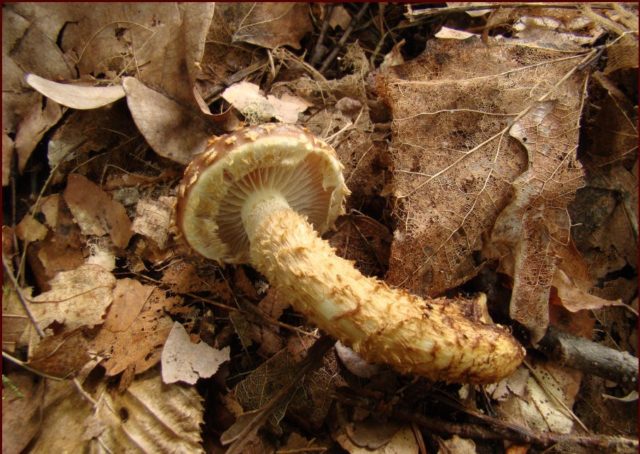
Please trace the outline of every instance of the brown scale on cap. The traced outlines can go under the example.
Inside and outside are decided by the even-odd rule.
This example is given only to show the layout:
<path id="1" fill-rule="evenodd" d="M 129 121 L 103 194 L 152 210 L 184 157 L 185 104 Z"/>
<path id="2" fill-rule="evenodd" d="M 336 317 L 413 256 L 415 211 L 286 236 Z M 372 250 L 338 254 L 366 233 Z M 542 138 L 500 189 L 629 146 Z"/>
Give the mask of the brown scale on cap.
<path id="1" fill-rule="evenodd" d="M 344 213 L 344 197 L 350 193 L 343 182 L 342 168 L 333 149 L 304 129 L 290 125 L 268 124 L 241 130 L 213 140 L 208 149 L 189 165 L 178 193 L 177 220 L 187 242 L 202 255 L 223 263 L 249 263 L 269 279 L 270 283 L 290 299 L 292 306 L 319 327 L 350 346 L 369 362 L 390 364 L 400 372 L 419 374 L 435 380 L 478 383 L 495 382 L 511 374 L 524 358 L 524 349 L 500 326 L 468 319 L 458 305 L 444 299 L 424 300 L 401 290 L 390 288 L 385 282 L 360 274 L 351 262 L 338 257 L 328 243 L 318 235 L 332 227 L 338 215 Z"/>

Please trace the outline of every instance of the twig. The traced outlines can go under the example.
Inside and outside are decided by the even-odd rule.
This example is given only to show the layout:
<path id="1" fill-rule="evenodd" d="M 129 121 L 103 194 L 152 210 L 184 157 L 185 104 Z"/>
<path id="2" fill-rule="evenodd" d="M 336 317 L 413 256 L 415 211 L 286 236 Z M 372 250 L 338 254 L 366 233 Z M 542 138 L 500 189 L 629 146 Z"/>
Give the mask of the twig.
<path id="1" fill-rule="evenodd" d="M 634 384 L 638 383 L 638 359 L 627 352 L 622 352 L 585 339 L 567 334 L 550 327 L 539 344 L 538 350 L 561 365 L 582 371 L 587 374 L 595 375 L 617 383 Z"/>
<path id="2" fill-rule="evenodd" d="M 310 65 L 315 66 L 320 60 L 324 53 L 322 50 L 324 41 L 327 31 L 329 27 L 330 20 L 333 12 L 334 4 L 329 4 L 324 6 L 325 10 L 325 16 L 322 24 L 320 33 L 315 45 L 312 53 L 312 57 L 310 61 Z"/>
<path id="3" fill-rule="evenodd" d="M 23 294 L 18 282 L 11 269 L 7 264 L 7 260 L 4 254 L 2 256 L 3 266 L 7 275 L 12 283 L 20 301 L 31 322 L 40 338 L 44 338 L 45 334 L 39 326 L 36 320 L 31 311 L 27 300 Z"/>
<path id="4" fill-rule="evenodd" d="M 33 368 L 23 361 L 3 351 L 2 353 L 2 357 L 7 360 L 23 368 L 28 371 L 33 373 L 39 376 L 50 379 L 56 381 L 63 381 L 66 379 L 63 377 L 58 377 L 50 375 Z"/>
<path id="5" fill-rule="evenodd" d="M 544 448 L 559 443 L 567 443 L 594 448 L 601 448 L 612 450 L 619 448 L 637 448 L 638 440 L 623 437 L 603 435 L 566 435 L 547 432 L 543 433 L 536 433 L 525 427 L 515 424 L 506 422 L 465 408 L 461 405 L 454 405 L 454 407 L 490 426 L 471 423 L 456 423 L 423 415 L 418 412 L 403 408 L 396 408 L 385 411 L 385 407 L 369 398 L 363 397 L 356 398 L 340 395 L 340 401 L 352 406 L 366 409 L 370 411 L 384 412 L 391 418 L 417 424 L 419 426 L 431 432 L 449 435 L 453 434 L 466 438 L 485 440 L 507 440 L 519 443 L 525 443 Z"/>
<path id="6" fill-rule="evenodd" d="M 584 3 L 550 3 L 545 2 L 533 3 L 522 2 L 524 3 L 499 3 L 475 5 L 455 6 L 449 7 L 431 8 L 415 9 L 408 5 L 405 15 L 410 21 L 418 17 L 430 17 L 439 15 L 482 10 L 490 10 L 502 8 L 518 8 L 522 7 L 533 8 L 554 8 L 577 9 L 581 7 Z M 589 7 L 599 9 L 613 9 L 611 3 L 592 3 Z"/>
<path id="7" fill-rule="evenodd" d="M 365 2 L 362 6 L 355 17 L 353 18 L 348 27 L 332 51 L 322 65 L 319 70 L 323 74 L 326 70 L 333 62 L 342 48 L 353 31 L 356 25 L 362 18 L 366 12 L 368 8 L 369 4 Z"/>

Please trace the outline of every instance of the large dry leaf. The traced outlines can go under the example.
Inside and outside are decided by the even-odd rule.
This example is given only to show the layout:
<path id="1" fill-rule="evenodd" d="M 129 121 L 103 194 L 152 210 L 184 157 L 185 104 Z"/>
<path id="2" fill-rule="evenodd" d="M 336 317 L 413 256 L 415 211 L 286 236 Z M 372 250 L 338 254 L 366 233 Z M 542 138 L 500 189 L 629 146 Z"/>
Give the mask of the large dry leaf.
<path id="1" fill-rule="evenodd" d="M 230 359 L 230 348 L 226 347 L 221 350 L 217 350 L 203 342 L 196 344 L 192 343 L 188 334 L 183 326 L 178 322 L 174 322 L 173 327 L 164 345 L 161 358 L 162 363 L 162 378 L 164 383 L 174 383 L 178 381 L 183 381 L 190 384 L 195 384 L 198 378 L 207 378 L 215 374 L 222 363 Z"/>
<path id="2" fill-rule="evenodd" d="M 234 41 L 243 41 L 271 49 L 287 45 L 300 49 L 300 39 L 313 29 L 309 15 L 309 6 L 305 3 L 272 3 L 248 2 L 233 5 L 227 12 L 229 19 L 230 25 L 235 31 L 233 35 Z"/>
<path id="3" fill-rule="evenodd" d="M 139 374 L 154 366 L 160 360 L 162 348 L 171 329 L 173 323 L 171 319 L 166 313 L 177 301 L 176 297 L 169 298 L 159 289 L 141 284 L 137 281 L 129 279 L 119 282 L 114 295 L 114 304 L 107 315 L 103 326 L 93 342 L 93 349 L 107 358 L 102 364 L 109 376 L 116 375 L 128 369 L 130 374 Z"/>
<path id="4" fill-rule="evenodd" d="M 162 383 L 158 372 L 154 372 L 133 381 L 130 387 L 122 394 L 114 393 L 106 388 L 106 382 L 101 382 L 91 394 L 95 402 L 95 406 L 85 399 L 71 382 L 67 381 L 50 383 L 47 391 L 41 431 L 30 452 L 36 453 L 69 452 L 202 452 L 200 433 L 203 413 L 202 400 L 194 388 L 187 388 L 177 385 L 166 385 Z"/>
<path id="5" fill-rule="evenodd" d="M 554 265 L 554 244 L 567 244 L 570 224 L 566 208 L 582 181 L 582 172 L 575 156 L 585 73 L 576 70 L 584 55 L 496 42 L 488 46 L 478 40 L 456 41 L 435 41 L 427 52 L 411 63 L 392 68 L 379 81 L 379 88 L 393 108 L 393 147 L 397 227 L 387 279 L 422 294 L 439 294 L 468 280 L 478 271 L 478 254 L 483 248 L 483 238 L 493 230 L 493 239 L 507 246 L 505 265 L 518 259 L 518 266 L 504 266 L 507 272 L 516 273 L 512 313 L 535 332 L 534 337 L 546 328 L 544 318 Z M 535 318 L 522 313 L 525 306 L 535 311 Z M 499 214 L 502 220 L 498 229 L 493 227 Z M 546 271 L 542 278 L 534 277 L 539 270 Z"/>
<path id="6" fill-rule="evenodd" d="M 205 119 L 199 110 L 191 109 L 180 104 L 161 93 L 150 88 L 135 78 L 128 77 L 123 80 L 123 86 L 127 95 L 127 103 L 137 127 L 155 152 L 162 156 L 182 164 L 188 163 L 194 155 L 203 151 L 213 132 L 212 126 Z"/>
<path id="7" fill-rule="evenodd" d="M 90 327 L 104 323 L 103 317 L 107 309 L 113 300 L 112 292 L 116 282 L 115 278 L 112 273 L 97 265 L 85 264 L 73 270 L 58 273 L 50 282 L 51 290 L 32 298 L 31 310 L 36 320 L 43 330 L 54 322 L 63 323 L 68 331 L 83 326 Z"/>
<path id="8" fill-rule="evenodd" d="M 83 176 L 78 174 L 70 174 L 68 178 L 67 186 L 64 192 L 64 198 L 76 221 L 85 235 L 92 235 L 101 236 L 109 234 L 114 244 L 118 247 L 122 248 L 126 247 L 133 233 L 131 229 L 131 222 L 128 217 L 125 208 L 106 194 L 100 187 Z"/>

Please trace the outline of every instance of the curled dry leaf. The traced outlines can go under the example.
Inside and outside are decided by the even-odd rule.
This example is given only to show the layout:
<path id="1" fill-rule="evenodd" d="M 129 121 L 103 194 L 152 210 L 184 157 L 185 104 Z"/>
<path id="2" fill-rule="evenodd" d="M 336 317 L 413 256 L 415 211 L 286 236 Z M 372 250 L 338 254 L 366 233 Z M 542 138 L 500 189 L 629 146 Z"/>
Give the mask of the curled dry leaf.
<path id="1" fill-rule="evenodd" d="M 101 236 L 109 234 L 114 244 L 118 247 L 122 248 L 126 247 L 133 233 L 131 229 L 131 222 L 128 217 L 125 208 L 106 194 L 102 189 L 82 175 L 72 173 L 68 178 L 67 186 L 64 192 L 64 198 L 75 220 L 85 235 L 92 235 Z"/>
<path id="2" fill-rule="evenodd" d="M 103 323 L 103 317 L 107 309 L 113 300 L 113 289 L 116 283 L 115 277 L 108 271 L 97 265 L 84 264 L 74 270 L 60 272 L 49 282 L 52 289 L 31 299 L 31 312 L 41 328 L 45 329 L 55 321 L 65 325 L 66 330 L 72 330 L 79 327 L 86 326 L 90 327 Z"/>
<path id="3" fill-rule="evenodd" d="M 196 344 L 192 343 L 188 334 L 185 329 L 179 322 L 175 322 L 163 349 L 161 358 L 162 370 L 162 379 L 165 384 L 181 381 L 194 385 L 199 378 L 207 378 L 215 374 L 222 363 L 230 359 L 230 348 L 226 347 L 221 350 L 217 350 L 203 342 Z"/>
<path id="4" fill-rule="evenodd" d="M 85 110 L 98 108 L 112 103 L 124 97 L 125 93 L 122 87 L 118 85 L 103 87 L 76 85 L 69 83 L 60 83 L 49 80 L 34 74 L 28 74 L 25 79 L 28 84 L 43 95 L 62 105 L 72 108 Z"/>

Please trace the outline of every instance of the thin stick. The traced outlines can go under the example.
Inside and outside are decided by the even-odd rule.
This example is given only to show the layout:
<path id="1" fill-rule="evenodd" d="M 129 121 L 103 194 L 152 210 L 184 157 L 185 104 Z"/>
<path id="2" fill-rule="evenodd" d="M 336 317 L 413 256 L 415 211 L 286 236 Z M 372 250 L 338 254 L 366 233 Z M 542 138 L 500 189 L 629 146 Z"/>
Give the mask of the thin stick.
<path id="1" fill-rule="evenodd" d="M 365 2 L 355 17 L 353 18 L 348 27 L 337 44 L 322 65 L 319 70 L 323 74 L 326 70 L 333 62 L 351 34 L 355 28 L 356 24 L 360 21 L 366 12 L 368 8 L 369 4 Z"/>
<path id="2" fill-rule="evenodd" d="M 39 326 L 36 320 L 31 311 L 27 300 L 23 294 L 21 289 L 13 272 L 7 264 L 7 260 L 4 253 L 2 257 L 3 262 L 3 266 L 5 270 L 6 274 L 9 278 L 13 285 L 20 301 L 31 322 L 40 338 L 44 338 L 45 336 L 44 332 Z"/>
<path id="3" fill-rule="evenodd" d="M 330 4 L 325 6 L 326 9 L 325 16 L 318 39 L 315 45 L 312 53 L 312 57 L 309 63 L 313 66 L 317 65 L 320 59 L 323 55 L 322 50 L 322 43 L 324 42 L 327 31 L 329 27 L 330 20 L 333 12 L 334 4 Z"/>

